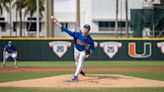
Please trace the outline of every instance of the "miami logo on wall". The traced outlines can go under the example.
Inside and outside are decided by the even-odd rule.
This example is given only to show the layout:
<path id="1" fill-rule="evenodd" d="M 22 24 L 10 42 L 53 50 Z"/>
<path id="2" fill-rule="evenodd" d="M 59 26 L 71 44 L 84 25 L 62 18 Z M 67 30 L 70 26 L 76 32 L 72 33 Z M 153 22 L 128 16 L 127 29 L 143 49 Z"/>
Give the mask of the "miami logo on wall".
<path id="1" fill-rule="evenodd" d="M 129 47 L 128 53 L 130 57 L 137 58 L 147 58 L 151 56 L 152 54 L 152 44 L 150 43 L 144 43 L 144 48 L 143 46 L 141 47 L 137 47 L 139 48 L 143 48 L 143 53 L 138 54 L 137 51 L 136 43 L 132 42 L 130 43 L 129 44 L 128 49 Z"/>
<path id="2" fill-rule="evenodd" d="M 54 42 L 49 42 L 49 46 L 52 48 L 54 53 L 60 58 L 69 50 L 67 49 L 71 47 L 71 42 L 63 41 L 52 41 Z"/>
<path id="3" fill-rule="evenodd" d="M 162 53 L 164 54 L 164 42 L 158 42 L 157 45 L 158 48 L 160 48 Z"/>
<path id="4" fill-rule="evenodd" d="M 106 54 L 106 56 L 107 54 L 109 58 L 113 58 L 116 54 L 117 53 L 118 53 L 119 48 L 123 47 L 122 46 L 122 43 L 120 42 L 101 42 L 100 45 L 101 49 L 102 47 L 103 49 Z"/>

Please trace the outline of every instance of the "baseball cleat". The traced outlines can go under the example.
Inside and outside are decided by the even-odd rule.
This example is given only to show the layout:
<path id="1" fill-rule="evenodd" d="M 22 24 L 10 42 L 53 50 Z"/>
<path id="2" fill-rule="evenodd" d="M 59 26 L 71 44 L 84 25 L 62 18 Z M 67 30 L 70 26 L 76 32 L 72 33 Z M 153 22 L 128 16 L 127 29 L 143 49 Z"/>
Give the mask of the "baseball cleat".
<path id="1" fill-rule="evenodd" d="M 78 81 L 78 77 L 76 76 L 75 75 L 72 79 L 73 83 L 75 81 Z"/>
<path id="2" fill-rule="evenodd" d="M 83 76 L 85 76 L 85 73 L 82 71 L 79 73 Z"/>

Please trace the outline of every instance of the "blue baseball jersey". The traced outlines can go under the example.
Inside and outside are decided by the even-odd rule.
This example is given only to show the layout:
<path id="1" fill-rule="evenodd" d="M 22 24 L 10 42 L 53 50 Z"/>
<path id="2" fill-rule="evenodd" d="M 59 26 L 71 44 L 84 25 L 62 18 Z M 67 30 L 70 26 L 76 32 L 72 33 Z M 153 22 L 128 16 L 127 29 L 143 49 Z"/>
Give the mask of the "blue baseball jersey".
<path id="1" fill-rule="evenodd" d="M 89 35 L 86 37 L 85 38 L 82 34 L 82 32 L 73 32 L 69 30 L 62 26 L 61 29 L 63 31 L 67 33 L 74 38 L 74 44 L 76 49 L 80 51 L 82 51 L 87 50 L 88 46 L 92 51 L 93 53 L 95 49 L 94 47 L 94 43 L 90 35 Z"/>
<path id="2" fill-rule="evenodd" d="M 4 50 L 5 52 L 12 53 L 16 51 L 16 47 L 14 45 L 10 46 L 9 45 L 5 45 Z"/>

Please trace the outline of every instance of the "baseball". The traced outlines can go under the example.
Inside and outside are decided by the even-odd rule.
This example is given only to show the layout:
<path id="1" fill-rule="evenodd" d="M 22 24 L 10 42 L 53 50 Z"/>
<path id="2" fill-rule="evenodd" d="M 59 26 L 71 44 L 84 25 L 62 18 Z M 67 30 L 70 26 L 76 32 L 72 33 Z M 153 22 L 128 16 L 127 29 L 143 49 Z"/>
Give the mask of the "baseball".
<path id="1" fill-rule="evenodd" d="M 51 19 L 54 19 L 54 16 L 51 16 Z"/>

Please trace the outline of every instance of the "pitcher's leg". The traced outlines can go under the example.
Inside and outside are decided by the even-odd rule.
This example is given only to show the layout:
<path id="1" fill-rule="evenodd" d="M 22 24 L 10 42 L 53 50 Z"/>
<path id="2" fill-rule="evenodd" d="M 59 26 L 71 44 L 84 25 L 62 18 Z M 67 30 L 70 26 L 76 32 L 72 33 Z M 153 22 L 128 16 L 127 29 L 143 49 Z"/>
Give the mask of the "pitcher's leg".
<path id="1" fill-rule="evenodd" d="M 83 67 L 83 65 L 85 58 L 85 52 L 80 52 L 80 56 L 78 61 L 78 65 L 76 69 L 75 76 L 79 76 L 78 75 L 81 71 Z"/>
<path id="2" fill-rule="evenodd" d="M 78 54 L 74 56 L 75 60 L 75 64 L 77 68 L 78 65 L 78 63 L 79 57 L 80 55 Z"/>
<path id="3" fill-rule="evenodd" d="M 76 67 L 77 67 L 80 54 L 80 53 L 74 46 L 74 55 L 75 63 Z"/>

